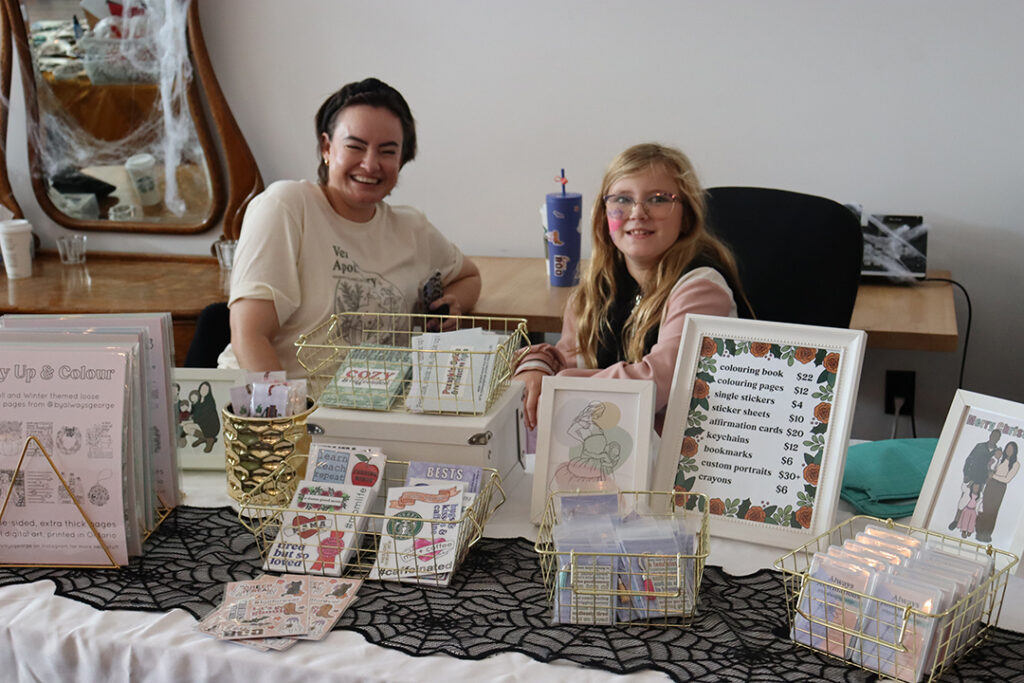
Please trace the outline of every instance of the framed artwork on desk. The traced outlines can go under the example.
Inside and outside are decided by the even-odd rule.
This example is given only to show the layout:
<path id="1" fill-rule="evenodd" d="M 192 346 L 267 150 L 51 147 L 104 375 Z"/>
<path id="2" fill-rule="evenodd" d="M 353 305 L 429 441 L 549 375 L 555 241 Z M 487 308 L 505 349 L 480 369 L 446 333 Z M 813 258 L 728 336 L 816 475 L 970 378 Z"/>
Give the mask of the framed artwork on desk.
<path id="1" fill-rule="evenodd" d="M 866 338 L 862 331 L 689 314 L 685 320 L 652 487 L 659 490 L 692 491 L 708 495 L 711 535 L 793 548 L 828 530 L 834 522 Z"/>
<path id="2" fill-rule="evenodd" d="M 531 507 L 531 522 L 540 523 L 549 494 L 555 491 L 597 491 L 644 490 L 648 487 L 651 439 L 655 386 L 650 380 L 613 379 L 553 376 L 544 378 L 538 407 L 537 448 Z"/>
<path id="3" fill-rule="evenodd" d="M 196 368 L 174 368 L 171 400 L 177 431 L 175 438 L 180 469 L 193 469 L 225 470 L 225 458 L 221 419 L 221 411 L 224 405 L 230 402 L 230 388 L 245 383 L 245 371 L 239 370 Z"/>
<path id="4" fill-rule="evenodd" d="M 954 397 L 914 511 L 912 525 L 976 543 L 1008 551 L 1020 557 L 1024 550 L 1024 518 L 1019 514 L 1024 505 L 1024 477 L 1019 476 L 1021 467 L 1019 449 L 1024 440 L 1024 404 L 958 389 Z"/>

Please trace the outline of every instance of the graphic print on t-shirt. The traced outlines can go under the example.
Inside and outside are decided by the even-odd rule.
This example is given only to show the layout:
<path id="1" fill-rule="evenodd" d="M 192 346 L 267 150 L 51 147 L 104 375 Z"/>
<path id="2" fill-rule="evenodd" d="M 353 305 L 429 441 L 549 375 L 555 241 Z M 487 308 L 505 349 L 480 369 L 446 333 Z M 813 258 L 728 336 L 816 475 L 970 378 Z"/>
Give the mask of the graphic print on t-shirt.
<path id="1" fill-rule="evenodd" d="M 405 296 L 399 288 L 378 273 L 362 270 L 359 264 L 350 259 L 348 252 L 336 246 L 334 252 L 336 257 L 331 276 L 335 277 L 334 309 L 335 313 L 355 312 L 374 312 L 401 313 L 406 311 Z M 368 343 L 362 337 L 362 323 L 356 315 L 353 320 L 342 320 L 342 332 L 346 340 L 353 344 Z"/>

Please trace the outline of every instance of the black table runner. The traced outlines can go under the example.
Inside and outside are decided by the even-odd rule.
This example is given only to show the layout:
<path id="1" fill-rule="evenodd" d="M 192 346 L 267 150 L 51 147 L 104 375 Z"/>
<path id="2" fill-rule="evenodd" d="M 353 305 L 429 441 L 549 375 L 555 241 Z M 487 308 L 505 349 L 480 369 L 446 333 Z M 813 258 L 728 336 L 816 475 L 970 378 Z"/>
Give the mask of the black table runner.
<path id="1" fill-rule="evenodd" d="M 357 600 L 336 628 L 360 632 L 369 642 L 417 656 L 443 653 L 461 659 L 478 660 L 501 652 L 519 652 L 539 661 L 567 660 L 617 673 L 657 670 L 681 680 L 733 681 L 874 680 L 876 676 L 790 643 L 788 638 L 783 587 L 778 574 L 766 569 L 747 576 L 733 576 L 714 566 L 706 567 L 699 597 L 700 611 L 689 628 L 651 627 L 552 626 L 537 556 L 531 542 L 521 539 L 483 539 L 474 546 L 447 589 L 394 583 L 365 582 Z M 121 609 L 163 612 L 178 607 L 200 619 L 221 601 L 224 582 L 253 579 L 263 571 L 253 535 L 240 524 L 233 509 L 182 506 L 176 509 L 145 544 L 144 555 L 122 570 L 0 568 L 0 586 L 50 579 L 56 586 L 56 594 L 83 602 L 101 610 Z M 993 628 L 986 642 L 943 674 L 942 681 L 981 680 L 1024 681 L 1024 634 Z"/>

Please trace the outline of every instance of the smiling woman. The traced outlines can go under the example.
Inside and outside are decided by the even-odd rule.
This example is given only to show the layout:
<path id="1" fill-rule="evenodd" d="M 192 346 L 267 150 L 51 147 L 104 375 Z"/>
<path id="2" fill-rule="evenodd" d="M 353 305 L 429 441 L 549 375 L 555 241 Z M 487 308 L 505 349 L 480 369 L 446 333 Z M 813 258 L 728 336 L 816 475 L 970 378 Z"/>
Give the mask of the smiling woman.
<path id="1" fill-rule="evenodd" d="M 415 122 L 407 103 L 397 90 L 374 78 L 346 85 L 326 99 L 314 117 L 319 157 L 317 185 L 306 181 L 278 181 L 249 205 L 235 256 L 231 287 L 231 346 L 220 358 L 221 367 L 241 367 L 251 371 L 286 370 L 293 375 L 304 374 L 295 356 L 294 340 L 333 314 L 351 312 L 408 313 L 423 309 L 422 286 L 438 273 L 445 292 L 429 306 L 432 310 L 447 304 L 453 316 L 472 309 L 480 293 L 480 279 L 477 267 L 415 208 L 390 205 L 384 201 L 396 185 L 401 168 L 416 156 Z M 385 342 L 363 338 L 354 333 L 344 340 L 351 345 Z"/>
<path id="2" fill-rule="evenodd" d="M 328 179 L 322 186 L 330 204 L 338 214 L 355 222 L 365 223 L 374 216 L 376 203 L 387 197 L 397 183 L 401 163 L 399 157 L 402 146 L 403 132 L 399 118 L 386 109 L 356 104 L 339 113 L 331 139 L 326 132 L 321 134 L 323 162 L 327 169 Z"/>

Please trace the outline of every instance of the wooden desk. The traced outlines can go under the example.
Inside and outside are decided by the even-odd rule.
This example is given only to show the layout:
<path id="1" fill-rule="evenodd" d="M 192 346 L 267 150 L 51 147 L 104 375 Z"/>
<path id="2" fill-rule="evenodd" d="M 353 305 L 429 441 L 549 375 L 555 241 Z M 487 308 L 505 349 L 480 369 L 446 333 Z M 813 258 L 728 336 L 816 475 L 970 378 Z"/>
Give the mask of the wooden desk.
<path id="1" fill-rule="evenodd" d="M 88 253 L 86 263 L 81 265 L 62 265 L 55 253 L 42 252 L 33 263 L 33 277 L 13 280 L 0 275 L 0 313 L 92 313 L 171 312 L 173 320 L 176 367 L 181 367 L 193 336 L 198 315 L 206 305 L 227 299 L 229 274 L 221 271 L 215 258 L 174 255 L 150 256 L 145 255 Z"/>
<path id="2" fill-rule="evenodd" d="M 63 266 L 54 253 L 43 252 L 34 263 L 33 277 L 13 281 L 0 274 L 0 313 L 86 313 L 171 312 L 174 322 L 176 365 L 181 367 L 193 336 L 198 315 L 205 306 L 228 298 L 229 273 L 220 270 L 214 258 L 196 256 L 89 253 L 84 266 Z M 868 346 L 876 348 L 945 351 L 955 351 L 958 340 L 952 286 L 947 283 L 924 283 L 913 286 L 861 285 L 851 327 L 868 331 Z M 561 314 L 572 288 L 549 287 L 543 258 L 472 257 L 482 272 L 483 291 L 474 314 L 525 318 L 530 332 L 560 332 Z M 949 278 L 949 272 L 933 271 L 932 276 Z"/>
<path id="3" fill-rule="evenodd" d="M 958 336 L 952 287 L 949 283 L 927 282 L 908 286 L 877 284 L 861 284 L 850 327 L 868 332 L 868 346 L 875 348 L 940 351 L 956 351 Z M 519 258 L 472 256 L 473 261 L 480 267 L 484 288 L 473 313 L 481 315 L 522 317 L 527 319 L 529 332 L 560 332 L 562 311 L 572 289 L 549 286 L 543 257 Z M 929 271 L 929 276 L 950 278 L 947 271 Z"/>

